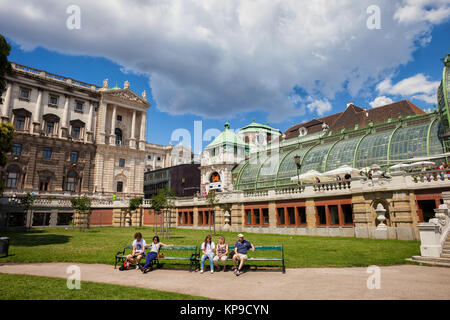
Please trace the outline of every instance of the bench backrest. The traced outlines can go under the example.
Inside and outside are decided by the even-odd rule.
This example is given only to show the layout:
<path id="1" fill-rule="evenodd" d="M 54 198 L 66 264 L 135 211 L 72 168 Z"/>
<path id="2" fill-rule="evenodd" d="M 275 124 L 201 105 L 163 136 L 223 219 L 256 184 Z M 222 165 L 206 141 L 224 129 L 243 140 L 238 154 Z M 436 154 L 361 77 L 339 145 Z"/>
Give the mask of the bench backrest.
<path id="1" fill-rule="evenodd" d="M 197 247 L 195 246 L 177 246 L 171 247 L 167 246 L 164 246 L 160 247 L 160 250 L 181 250 L 192 251 L 196 251 L 197 249 Z"/>
<path id="2" fill-rule="evenodd" d="M 255 250 L 262 251 L 281 251 L 283 250 L 283 246 L 255 246 Z M 229 251 L 231 251 L 235 249 L 235 246 L 229 246 Z"/>

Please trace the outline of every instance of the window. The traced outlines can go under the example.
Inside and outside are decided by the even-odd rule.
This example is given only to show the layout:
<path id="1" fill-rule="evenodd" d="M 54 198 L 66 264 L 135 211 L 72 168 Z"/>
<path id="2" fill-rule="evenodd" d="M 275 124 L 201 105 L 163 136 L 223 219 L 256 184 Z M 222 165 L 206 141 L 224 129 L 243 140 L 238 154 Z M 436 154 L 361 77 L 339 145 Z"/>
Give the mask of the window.
<path id="1" fill-rule="evenodd" d="M 198 213 L 199 217 L 198 225 L 203 225 L 203 212 L 200 212 Z"/>
<path id="2" fill-rule="evenodd" d="M 28 100 L 30 99 L 30 91 L 32 90 L 25 88 L 21 88 L 20 91 L 20 98 Z"/>
<path id="3" fill-rule="evenodd" d="M 12 149 L 13 147 L 13 151 L 12 154 L 16 156 L 20 156 L 21 155 L 21 151 L 22 145 L 20 144 L 13 144 Z"/>
<path id="4" fill-rule="evenodd" d="M 339 225 L 339 217 L 338 206 L 336 205 L 330 205 L 329 208 L 330 216 L 331 220 L 331 224 L 334 225 Z"/>
<path id="5" fill-rule="evenodd" d="M 57 216 L 57 225 L 70 225 L 70 224 L 72 221 L 73 217 L 73 213 L 69 212 L 59 212 Z"/>
<path id="6" fill-rule="evenodd" d="M 19 182 L 20 170 L 18 166 L 13 165 L 7 168 L 7 175 L 6 188 L 13 189 L 14 189 L 18 186 Z"/>
<path id="7" fill-rule="evenodd" d="M 43 158 L 46 159 L 51 159 L 52 152 L 52 148 L 48 147 L 44 147 L 43 152 Z"/>
<path id="8" fill-rule="evenodd" d="M 122 115 L 117 115 L 117 121 L 122 121 Z"/>
<path id="9" fill-rule="evenodd" d="M 49 102 L 48 104 L 52 106 L 57 106 L 58 104 L 58 96 L 54 95 L 49 95 Z"/>
<path id="10" fill-rule="evenodd" d="M 118 181 L 117 184 L 117 192 L 123 192 L 123 183 L 122 181 Z"/>
<path id="11" fill-rule="evenodd" d="M 299 224 L 305 224 L 307 223 L 306 218 L 306 208 L 304 207 L 297 207 L 298 217 Z"/>
<path id="12" fill-rule="evenodd" d="M 77 111 L 81 111 L 81 112 L 83 111 L 84 103 L 85 102 L 80 101 L 76 101 L 75 110 Z"/>
<path id="13" fill-rule="evenodd" d="M 246 212 L 246 219 L 247 225 L 251 225 L 252 223 L 252 218 L 251 209 L 247 209 Z"/>
<path id="14" fill-rule="evenodd" d="M 353 224 L 353 216 L 352 205 L 350 204 L 345 204 L 341 206 L 342 208 L 344 219 L 344 224 Z"/>
<path id="15" fill-rule="evenodd" d="M 267 208 L 263 208 L 262 210 L 263 214 L 263 221 L 264 225 L 269 225 L 269 215 L 268 210 Z"/>
<path id="16" fill-rule="evenodd" d="M 296 224 L 295 217 L 295 208 L 293 207 L 288 207 L 287 209 L 288 217 L 288 221 L 289 225 L 294 225 Z"/>
<path id="17" fill-rule="evenodd" d="M 15 129 L 18 130 L 25 130 L 25 117 L 21 116 L 19 116 L 15 118 Z"/>
<path id="18" fill-rule="evenodd" d="M 116 145 L 120 146 L 121 144 L 122 146 L 122 133 L 121 129 L 117 128 L 115 129 L 116 141 Z"/>
<path id="19" fill-rule="evenodd" d="M 74 192 L 77 180 L 77 173 L 72 170 L 68 172 L 67 177 L 66 187 L 66 191 Z"/>
<path id="20" fill-rule="evenodd" d="M 316 207 L 318 219 L 319 225 L 326 225 L 326 211 L 325 206 L 318 206 Z"/>
<path id="21" fill-rule="evenodd" d="M 32 225 L 35 226 L 49 226 L 50 219 L 51 213 L 49 212 L 34 212 L 33 215 L 33 220 Z"/>
<path id="22" fill-rule="evenodd" d="M 74 163 L 78 162 L 78 158 L 79 154 L 78 152 L 71 152 L 70 157 L 70 161 Z"/>
<path id="23" fill-rule="evenodd" d="M 49 177 L 40 177 L 39 180 L 39 191 L 48 191 L 49 181 L 50 180 Z"/>
<path id="24" fill-rule="evenodd" d="M 253 209 L 254 222 L 256 225 L 260 225 L 261 224 L 261 220 L 260 211 L 259 209 Z"/>
<path id="25" fill-rule="evenodd" d="M 284 208 L 277 208 L 278 214 L 278 219 L 279 225 L 285 225 L 285 212 Z"/>
<path id="26" fill-rule="evenodd" d="M 45 132 L 47 136 L 49 136 L 53 134 L 54 128 L 54 122 L 46 122 L 46 130 Z"/>
<path id="27" fill-rule="evenodd" d="M 119 160 L 119 167 L 124 167 L 125 165 L 125 159 L 121 158 Z"/>
<path id="28" fill-rule="evenodd" d="M 72 134 L 72 138 L 74 139 L 78 139 L 80 138 L 81 128 L 79 127 L 73 127 Z"/>
<path id="29" fill-rule="evenodd" d="M 157 157 L 157 161 L 161 161 L 161 157 Z"/>
<path id="30" fill-rule="evenodd" d="M 148 160 L 151 160 L 152 158 L 151 154 L 150 156 L 149 154 L 147 157 Z"/>

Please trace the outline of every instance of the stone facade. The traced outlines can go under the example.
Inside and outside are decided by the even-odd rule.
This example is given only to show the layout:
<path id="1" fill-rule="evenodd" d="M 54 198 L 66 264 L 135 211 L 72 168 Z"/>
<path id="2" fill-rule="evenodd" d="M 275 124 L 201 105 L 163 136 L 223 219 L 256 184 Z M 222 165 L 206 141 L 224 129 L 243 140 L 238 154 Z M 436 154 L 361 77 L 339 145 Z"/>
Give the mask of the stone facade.
<path id="1" fill-rule="evenodd" d="M 41 195 L 65 196 L 87 194 L 106 197 L 115 194 L 119 197 L 143 196 L 143 178 L 145 167 L 147 109 L 151 106 L 146 100 L 145 92 L 140 96 L 134 93 L 126 80 L 123 88 L 109 88 L 107 79 L 101 87 L 17 64 L 12 63 L 12 74 L 6 77 L 7 87 L 2 96 L 3 102 L 0 109 L 2 121 L 12 123 L 15 127 L 14 152 L 9 156 L 7 165 L 0 171 L 1 177 L 6 187 L 6 195 L 19 193 L 30 192 Z"/>

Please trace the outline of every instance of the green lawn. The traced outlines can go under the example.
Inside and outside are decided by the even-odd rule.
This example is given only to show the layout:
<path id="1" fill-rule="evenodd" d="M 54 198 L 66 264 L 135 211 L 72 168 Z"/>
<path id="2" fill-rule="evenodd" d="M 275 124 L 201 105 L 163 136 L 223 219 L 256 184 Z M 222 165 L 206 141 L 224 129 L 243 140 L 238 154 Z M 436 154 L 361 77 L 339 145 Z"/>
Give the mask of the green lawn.
<path id="1" fill-rule="evenodd" d="M 10 257 L 0 258 L 0 262 L 70 262 L 114 264 L 114 255 L 126 244 L 131 244 L 135 232 L 140 231 L 148 243 L 154 235 L 152 227 L 127 228 L 109 227 L 96 227 L 83 232 L 70 228 L 48 228 L 27 230 L 17 230 L 1 231 L 0 236 L 7 236 L 11 238 Z M 420 253 L 420 242 L 416 241 L 384 240 L 334 237 L 318 237 L 247 233 L 245 238 L 257 245 L 276 245 L 283 244 L 285 249 L 286 266 L 291 268 L 298 267 L 323 267 L 327 266 L 336 267 L 401 264 L 408 263 L 404 260 Z M 171 239 L 161 241 L 167 244 L 190 245 L 200 244 L 208 233 L 207 231 L 184 229 L 171 229 Z M 229 244 L 234 244 L 238 233 L 224 232 L 218 232 L 217 235 L 224 235 Z M 256 252 L 249 254 L 255 256 L 266 256 L 277 252 Z M 217 243 L 217 236 L 212 239 Z"/>
<path id="2" fill-rule="evenodd" d="M 67 288 L 67 280 L 65 279 L 24 275 L 4 274 L 0 274 L 0 300 L 92 300 L 206 300 L 206 298 L 175 293 L 140 288 L 82 281 L 79 290 L 75 289 L 71 290 Z"/>

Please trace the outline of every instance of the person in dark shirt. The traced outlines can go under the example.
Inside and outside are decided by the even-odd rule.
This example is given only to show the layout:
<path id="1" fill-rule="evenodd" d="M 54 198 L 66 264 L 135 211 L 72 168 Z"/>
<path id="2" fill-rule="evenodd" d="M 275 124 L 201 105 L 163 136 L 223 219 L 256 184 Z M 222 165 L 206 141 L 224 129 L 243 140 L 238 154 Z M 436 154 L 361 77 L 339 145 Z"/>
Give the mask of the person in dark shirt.
<path id="1" fill-rule="evenodd" d="M 235 244 L 235 253 L 233 257 L 233 263 L 235 270 L 236 277 L 237 276 L 239 276 L 241 270 L 244 264 L 245 260 L 247 260 L 248 259 L 247 252 L 250 247 L 253 253 L 255 250 L 254 245 L 248 241 L 244 240 L 244 236 L 243 234 L 239 234 L 238 236 L 238 240 Z M 237 260 L 240 260 L 239 268 L 236 268 Z"/>

